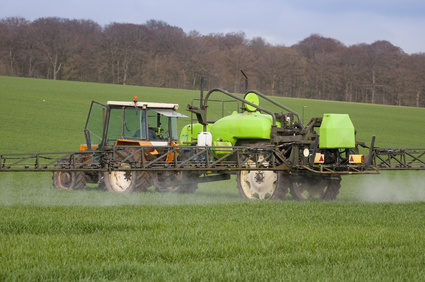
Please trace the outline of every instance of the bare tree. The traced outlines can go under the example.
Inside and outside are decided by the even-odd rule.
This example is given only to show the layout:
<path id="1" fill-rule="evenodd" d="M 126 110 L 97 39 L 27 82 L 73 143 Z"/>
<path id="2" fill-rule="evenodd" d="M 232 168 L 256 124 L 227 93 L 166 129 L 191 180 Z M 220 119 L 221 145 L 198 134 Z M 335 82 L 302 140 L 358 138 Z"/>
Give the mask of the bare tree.
<path id="1" fill-rule="evenodd" d="M 292 47 L 302 56 L 307 60 L 306 79 L 308 88 L 305 90 L 311 94 L 306 94 L 312 98 L 323 99 L 337 99 L 335 95 L 338 91 L 340 79 L 340 74 L 338 67 L 340 64 L 340 51 L 346 47 L 340 42 L 331 38 L 326 38 L 316 34 L 314 34 Z"/>
<path id="2" fill-rule="evenodd" d="M 272 95 L 287 96 L 297 96 L 298 88 L 299 84 L 298 81 L 305 71 L 305 60 L 301 59 L 299 55 L 293 50 L 287 47 L 279 46 L 273 46 L 266 49 L 258 61 L 258 75 L 261 81 L 261 86 L 265 92 L 266 91 Z"/>
<path id="3" fill-rule="evenodd" d="M 12 76 L 17 75 L 23 75 L 18 65 L 22 62 L 19 59 L 20 51 L 24 48 L 25 42 L 23 37 L 25 31 L 29 25 L 29 21 L 23 18 L 19 17 L 8 17 L 0 20 L 0 57 L 2 57 L 5 63 L 6 68 L 4 74 Z"/>
<path id="4" fill-rule="evenodd" d="M 363 59 L 365 69 L 368 73 L 369 78 L 369 82 L 364 85 L 369 89 L 370 89 L 371 103 L 385 103 L 386 99 L 385 95 L 389 95 L 391 91 L 390 84 L 394 82 L 390 76 L 390 75 L 395 73 L 399 58 L 401 54 L 401 50 L 397 47 L 394 46 L 387 41 L 377 41 L 365 47 L 364 52 L 365 57 Z M 392 64 L 393 68 L 389 68 Z"/>
<path id="5" fill-rule="evenodd" d="M 48 70 L 47 77 L 56 80 L 60 71 L 69 56 L 70 57 L 75 50 L 75 42 L 78 42 L 75 33 L 69 27 L 70 20 L 59 18 L 40 18 L 33 22 L 32 25 L 33 31 L 37 38 L 35 42 L 35 48 L 37 48 Z"/>
<path id="6" fill-rule="evenodd" d="M 403 66 L 405 71 L 404 79 L 405 83 L 404 88 L 403 86 L 404 92 L 403 99 L 406 105 L 411 105 L 417 107 L 425 107 L 425 79 L 424 81 L 425 73 L 425 53 L 411 55 L 405 58 Z"/>
<path id="7" fill-rule="evenodd" d="M 74 20 L 67 23 L 67 32 L 73 33 L 74 43 L 73 41 L 71 51 L 67 57 L 62 69 L 62 79 L 71 80 L 94 81 L 98 81 L 99 77 L 99 69 L 100 67 L 98 63 L 99 57 L 97 54 L 99 50 L 100 40 L 102 32 L 102 28 L 96 23 L 90 20 Z"/>
<path id="8" fill-rule="evenodd" d="M 103 37 L 102 46 L 106 61 L 110 69 L 111 82 L 115 83 L 126 84 L 128 79 L 131 74 L 130 70 L 133 64 L 138 61 L 138 57 L 142 49 L 144 41 L 147 35 L 147 31 L 145 27 L 141 25 L 127 24 L 113 23 L 106 26 L 103 33 Z"/>

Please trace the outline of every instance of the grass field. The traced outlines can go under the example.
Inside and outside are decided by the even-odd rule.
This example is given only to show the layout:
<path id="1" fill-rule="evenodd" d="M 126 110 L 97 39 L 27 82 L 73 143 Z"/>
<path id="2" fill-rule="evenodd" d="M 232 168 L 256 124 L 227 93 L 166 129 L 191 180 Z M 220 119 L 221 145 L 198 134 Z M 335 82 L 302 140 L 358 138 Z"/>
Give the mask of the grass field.
<path id="1" fill-rule="evenodd" d="M 424 172 L 385 172 L 381 175 L 344 177 L 338 200 L 333 202 L 245 201 L 238 196 L 235 180 L 204 184 L 192 195 L 160 194 L 150 190 L 146 193 L 121 195 L 97 191 L 93 185 L 84 191 L 59 191 L 52 187 L 50 173 L 0 173 L 0 281 L 55 280 L 200 280 L 222 280 L 255 281 L 261 280 L 374 281 L 422 281 L 425 277 L 425 195 Z M 200 95 L 196 91 L 0 77 L 0 153 L 64 151 L 75 151 L 84 140 L 83 129 L 91 99 L 104 103 L 108 100 L 131 100 L 136 94 L 140 100 L 176 103 L 180 104 L 180 112 L 185 114 L 185 106 Z M 383 147 L 425 147 L 424 137 L 425 109 L 283 98 L 277 100 L 302 114 L 303 107 L 306 119 L 326 113 L 349 113 L 356 127 L 358 139 L 369 142 L 372 135 L 377 135 L 377 145 Z"/>

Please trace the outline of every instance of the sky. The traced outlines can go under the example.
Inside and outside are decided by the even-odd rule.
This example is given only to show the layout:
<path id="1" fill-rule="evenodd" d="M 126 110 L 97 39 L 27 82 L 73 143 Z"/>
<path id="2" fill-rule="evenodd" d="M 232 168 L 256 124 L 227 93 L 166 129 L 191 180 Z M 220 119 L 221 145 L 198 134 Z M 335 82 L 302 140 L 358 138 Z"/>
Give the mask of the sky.
<path id="1" fill-rule="evenodd" d="M 143 24 L 152 19 L 163 21 L 170 25 L 182 28 L 185 32 L 196 31 L 204 35 L 212 33 L 244 32 L 248 40 L 260 36 L 267 42 L 274 45 L 291 46 L 313 34 L 333 38 L 348 46 L 361 43 L 370 44 L 378 40 L 387 40 L 408 54 L 425 53 L 425 0 L 208 0 L 67 0 L 0 0 L 0 18 L 13 17 L 23 17 L 31 21 L 43 17 L 58 17 L 72 19 L 87 19 L 92 20 L 103 26 L 114 22 L 125 23 Z"/>

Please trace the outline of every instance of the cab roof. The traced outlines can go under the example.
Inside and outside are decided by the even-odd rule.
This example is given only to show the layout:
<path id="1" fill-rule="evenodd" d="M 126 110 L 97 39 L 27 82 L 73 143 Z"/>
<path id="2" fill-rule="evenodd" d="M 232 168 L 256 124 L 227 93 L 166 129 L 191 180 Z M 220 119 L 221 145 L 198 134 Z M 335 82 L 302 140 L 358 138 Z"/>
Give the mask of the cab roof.
<path id="1" fill-rule="evenodd" d="M 108 101 L 107 104 L 109 106 L 130 106 L 134 107 L 134 106 L 145 109 L 148 108 L 153 108 L 172 109 L 176 110 L 180 107 L 179 106 L 178 104 L 164 103 L 144 102 L 136 102 L 114 101 Z"/>

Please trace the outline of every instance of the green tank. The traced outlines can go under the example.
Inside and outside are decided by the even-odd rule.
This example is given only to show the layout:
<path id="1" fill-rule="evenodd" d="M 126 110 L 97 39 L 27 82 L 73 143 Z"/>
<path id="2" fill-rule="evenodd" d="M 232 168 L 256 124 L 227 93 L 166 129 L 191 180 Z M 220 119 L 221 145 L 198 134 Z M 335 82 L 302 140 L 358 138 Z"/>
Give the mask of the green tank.
<path id="1" fill-rule="evenodd" d="M 246 111 L 242 113 L 232 112 L 234 113 L 230 115 L 222 118 L 217 121 L 211 126 L 210 131 L 212 135 L 213 145 L 220 143 L 221 144 L 229 142 L 228 146 L 233 146 L 238 145 L 238 140 L 256 140 L 260 139 L 269 140 L 271 132 L 272 118 L 270 115 Z"/>
<path id="2" fill-rule="evenodd" d="M 340 149 L 342 148 L 347 149 L 355 148 L 355 130 L 351 120 L 348 114 L 324 114 L 320 128 L 319 149 Z"/>
<path id="3" fill-rule="evenodd" d="M 243 112 L 234 111 L 229 115 L 213 121 L 206 120 L 206 104 L 204 109 L 198 109 L 194 107 L 190 107 L 190 111 L 198 115 L 198 123 L 186 125 L 181 132 L 179 140 L 183 145 L 196 142 L 198 136 L 203 130 L 205 125 L 206 131 L 211 133 L 212 139 L 212 146 L 228 147 L 240 145 L 253 142 L 270 141 L 273 122 L 273 118 L 270 113 L 266 114 L 259 111 L 259 97 L 254 93 L 249 93 L 244 96 Z M 229 150 L 225 148 L 221 150 L 215 150 L 216 153 L 223 154 Z M 277 126 L 281 126 L 281 121 L 275 121 Z"/>

